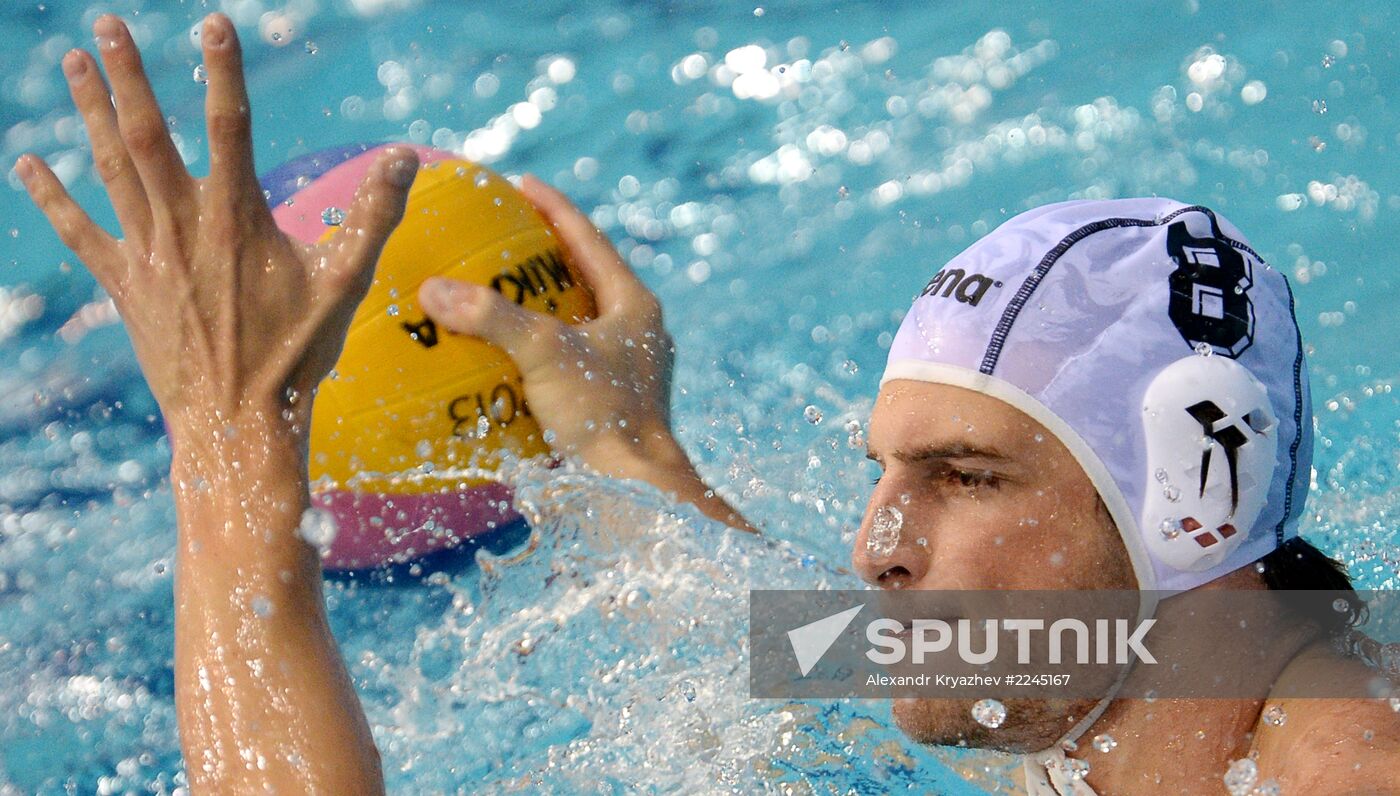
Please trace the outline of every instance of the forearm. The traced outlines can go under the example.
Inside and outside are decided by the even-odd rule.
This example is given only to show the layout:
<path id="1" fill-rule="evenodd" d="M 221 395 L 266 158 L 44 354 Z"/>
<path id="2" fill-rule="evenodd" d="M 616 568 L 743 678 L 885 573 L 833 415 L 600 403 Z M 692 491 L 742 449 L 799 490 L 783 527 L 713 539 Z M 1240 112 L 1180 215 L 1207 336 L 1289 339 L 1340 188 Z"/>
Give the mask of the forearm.
<path id="1" fill-rule="evenodd" d="M 198 792 L 261 792 L 269 787 L 279 792 L 352 794 L 382 792 L 382 776 L 371 733 L 328 626 L 322 597 L 320 565 L 316 550 L 297 536 L 297 527 L 309 501 L 303 442 L 276 418 L 247 421 L 221 428 L 172 429 L 174 455 L 171 478 L 179 517 L 179 545 L 176 581 L 176 696 L 182 747 L 191 780 Z"/>

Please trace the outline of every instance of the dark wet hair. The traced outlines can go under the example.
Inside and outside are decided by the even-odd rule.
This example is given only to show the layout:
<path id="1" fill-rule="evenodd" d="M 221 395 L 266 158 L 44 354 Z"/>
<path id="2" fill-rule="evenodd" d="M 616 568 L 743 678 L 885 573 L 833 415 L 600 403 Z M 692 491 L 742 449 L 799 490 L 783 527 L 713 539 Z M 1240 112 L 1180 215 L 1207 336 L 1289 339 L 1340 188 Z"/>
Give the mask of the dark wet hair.
<path id="1" fill-rule="evenodd" d="M 1348 602 L 1348 610 L 1342 611 L 1331 605 L 1324 605 L 1309 616 L 1328 636 L 1339 636 L 1365 619 L 1365 604 L 1355 592 L 1350 578 L 1344 566 L 1301 537 L 1293 537 L 1258 561 L 1262 566 L 1262 577 L 1268 588 L 1275 590 L 1323 590 L 1339 592 L 1338 598 Z"/>

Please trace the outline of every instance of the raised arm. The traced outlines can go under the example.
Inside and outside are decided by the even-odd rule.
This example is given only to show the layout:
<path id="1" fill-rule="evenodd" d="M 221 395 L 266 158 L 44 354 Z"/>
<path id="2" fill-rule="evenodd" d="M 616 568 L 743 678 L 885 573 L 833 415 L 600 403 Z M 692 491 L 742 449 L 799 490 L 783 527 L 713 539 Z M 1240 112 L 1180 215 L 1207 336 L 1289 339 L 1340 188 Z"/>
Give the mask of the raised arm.
<path id="1" fill-rule="evenodd" d="M 424 308 L 437 324 L 455 333 L 478 336 L 505 349 L 519 365 L 532 414 L 551 435 L 551 444 L 557 452 L 578 457 L 592 468 L 607 475 L 645 481 L 695 506 L 712 518 L 744 530 L 755 530 L 741 515 L 704 483 L 670 429 L 670 410 L 673 343 L 663 326 L 661 303 L 630 270 L 606 236 L 558 190 L 529 175 L 521 182 L 524 194 L 556 230 L 576 271 L 591 288 L 598 306 L 598 318 L 573 327 L 548 316 L 523 309 L 490 288 L 443 278 L 427 279 L 418 295 Z"/>
<path id="2" fill-rule="evenodd" d="M 179 519 L 176 579 L 176 698 L 182 749 L 195 792 L 379 793 L 384 785 L 371 733 L 326 622 L 317 552 L 296 534 L 308 497 L 306 450 L 314 389 L 339 355 L 352 312 L 366 291 L 382 244 L 398 221 L 418 165 L 410 149 L 390 150 L 372 170 L 338 234 L 319 246 L 303 247 L 281 234 L 267 208 L 253 169 L 250 118 L 238 41 L 228 18 L 214 14 L 205 20 L 201 37 L 208 77 L 206 102 L 211 171 L 206 179 L 191 178 L 172 142 L 129 32 L 117 17 L 103 16 L 94 27 L 111 94 L 91 54 L 75 49 L 62 60 L 70 91 L 87 125 L 95 162 L 122 227 L 119 241 L 91 221 L 39 157 L 25 155 L 15 166 L 29 193 L 57 231 L 113 298 L 169 429 L 173 454 L 171 478 Z"/>

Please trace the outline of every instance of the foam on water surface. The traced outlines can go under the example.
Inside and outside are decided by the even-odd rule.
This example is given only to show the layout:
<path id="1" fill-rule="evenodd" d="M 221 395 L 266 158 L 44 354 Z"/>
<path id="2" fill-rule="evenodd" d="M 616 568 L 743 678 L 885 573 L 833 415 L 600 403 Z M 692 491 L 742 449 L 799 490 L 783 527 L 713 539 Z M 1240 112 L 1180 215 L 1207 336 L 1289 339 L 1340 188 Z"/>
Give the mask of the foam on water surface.
<path id="1" fill-rule="evenodd" d="M 843 573 L 874 474 L 861 449 L 882 360 L 907 304 L 941 263 L 1012 214 L 1052 200 L 1160 194 L 1211 205 L 1226 213 L 1293 282 L 1318 412 L 1313 487 L 1301 533 L 1344 560 L 1361 587 L 1397 587 L 1397 396 L 1400 287 L 1387 256 L 1400 248 L 1396 161 L 1398 64 L 1383 53 L 1397 26 L 1391 4 L 1166 4 L 1125 16 L 1119 3 L 942 4 L 764 3 L 764 13 L 721 7 L 559 2 L 485 6 L 400 0 L 276 4 L 256 0 L 226 4 L 246 43 L 260 167 L 343 142 L 395 139 L 456 150 L 510 174 L 531 170 L 575 196 L 663 301 L 677 345 L 677 431 L 707 477 L 769 533 L 763 541 L 722 529 L 641 490 L 572 472 L 519 472 L 512 480 L 535 526 L 495 535 L 479 566 L 468 551 L 378 575 L 329 581 L 329 612 L 397 792 L 646 790 L 668 792 L 977 792 L 949 772 L 981 770 L 980 759 L 936 756 L 902 739 L 881 703 L 748 701 L 744 641 L 747 589 L 849 584 Z M 162 427 L 110 305 L 16 189 L 3 194 L 0 269 L 0 793 L 174 792 L 182 782 L 173 708 L 173 524 Z M 38 150 L 102 222 L 110 221 L 80 126 L 64 95 L 57 60 L 86 40 L 95 5 L 24 3 L 4 31 L 0 155 Z M 126 0 L 179 149 L 197 174 L 207 169 L 192 27 L 202 9 Z"/>

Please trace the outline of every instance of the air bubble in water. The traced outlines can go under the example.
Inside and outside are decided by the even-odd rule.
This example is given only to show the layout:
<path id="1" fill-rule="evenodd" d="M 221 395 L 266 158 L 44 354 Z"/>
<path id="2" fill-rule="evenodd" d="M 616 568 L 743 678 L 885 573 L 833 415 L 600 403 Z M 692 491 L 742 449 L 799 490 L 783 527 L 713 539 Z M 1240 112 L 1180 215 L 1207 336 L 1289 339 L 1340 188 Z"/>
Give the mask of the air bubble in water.
<path id="1" fill-rule="evenodd" d="M 867 540 L 867 549 L 878 556 L 885 557 L 891 555 L 899 544 L 902 526 L 904 520 L 902 512 L 895 507 L 886 505 L 877 508 L 872 519 L 871 531 Z"/>
<path id="2" fill-rule="evenodd" d="M 971 716 L 982 726 L 994 729 L 999 727 L 1004 723 L 1006 716 L 1006 708 L 1002 703 L 994 699 L 988 698 L 977 701 L 971 708 Z"/>
<path id="3" fill-rule="evenodd" d="M 321 219 L 326 226 L 339 226 L 344 222 L 345 216 L 345 211 L 337 207 L 332 206 L 324 209 L 321 215 Z"/>
<path id="4" fill-rule="evenodd" d="M 208 81 L 208 75 L 206 67 L 202 64 L 198 64 L 193 71 L 193 79 L 194 81 L 203 85 L 207 85 Z"/>
<path id="5" fill-rule="evenodd" d="M 1113 750 L 1117 746 L 1117 742 L 1111 735 L 1105 734 L 1095 735 L 1092 740 L 1092 744 L 1095 749 L 1102 753 L 1107 753 Z"/>
<path id="6" fill-rule="evenodd" d="M 311 545 L 324 553 L 330 547 L 337 535 L 338 529 L 334 516 L 327 510 L 316 507 L 306 509 L 297 530 L 298 536 Z"/>
<path id="7" fill-rule="evenodd" d="M 813 405 L 809 405 L 805 407 L 803 414 L 805 420 L 812 425 L 817 425 L 822 421 L 823 415 L 820 409 Z"/>

